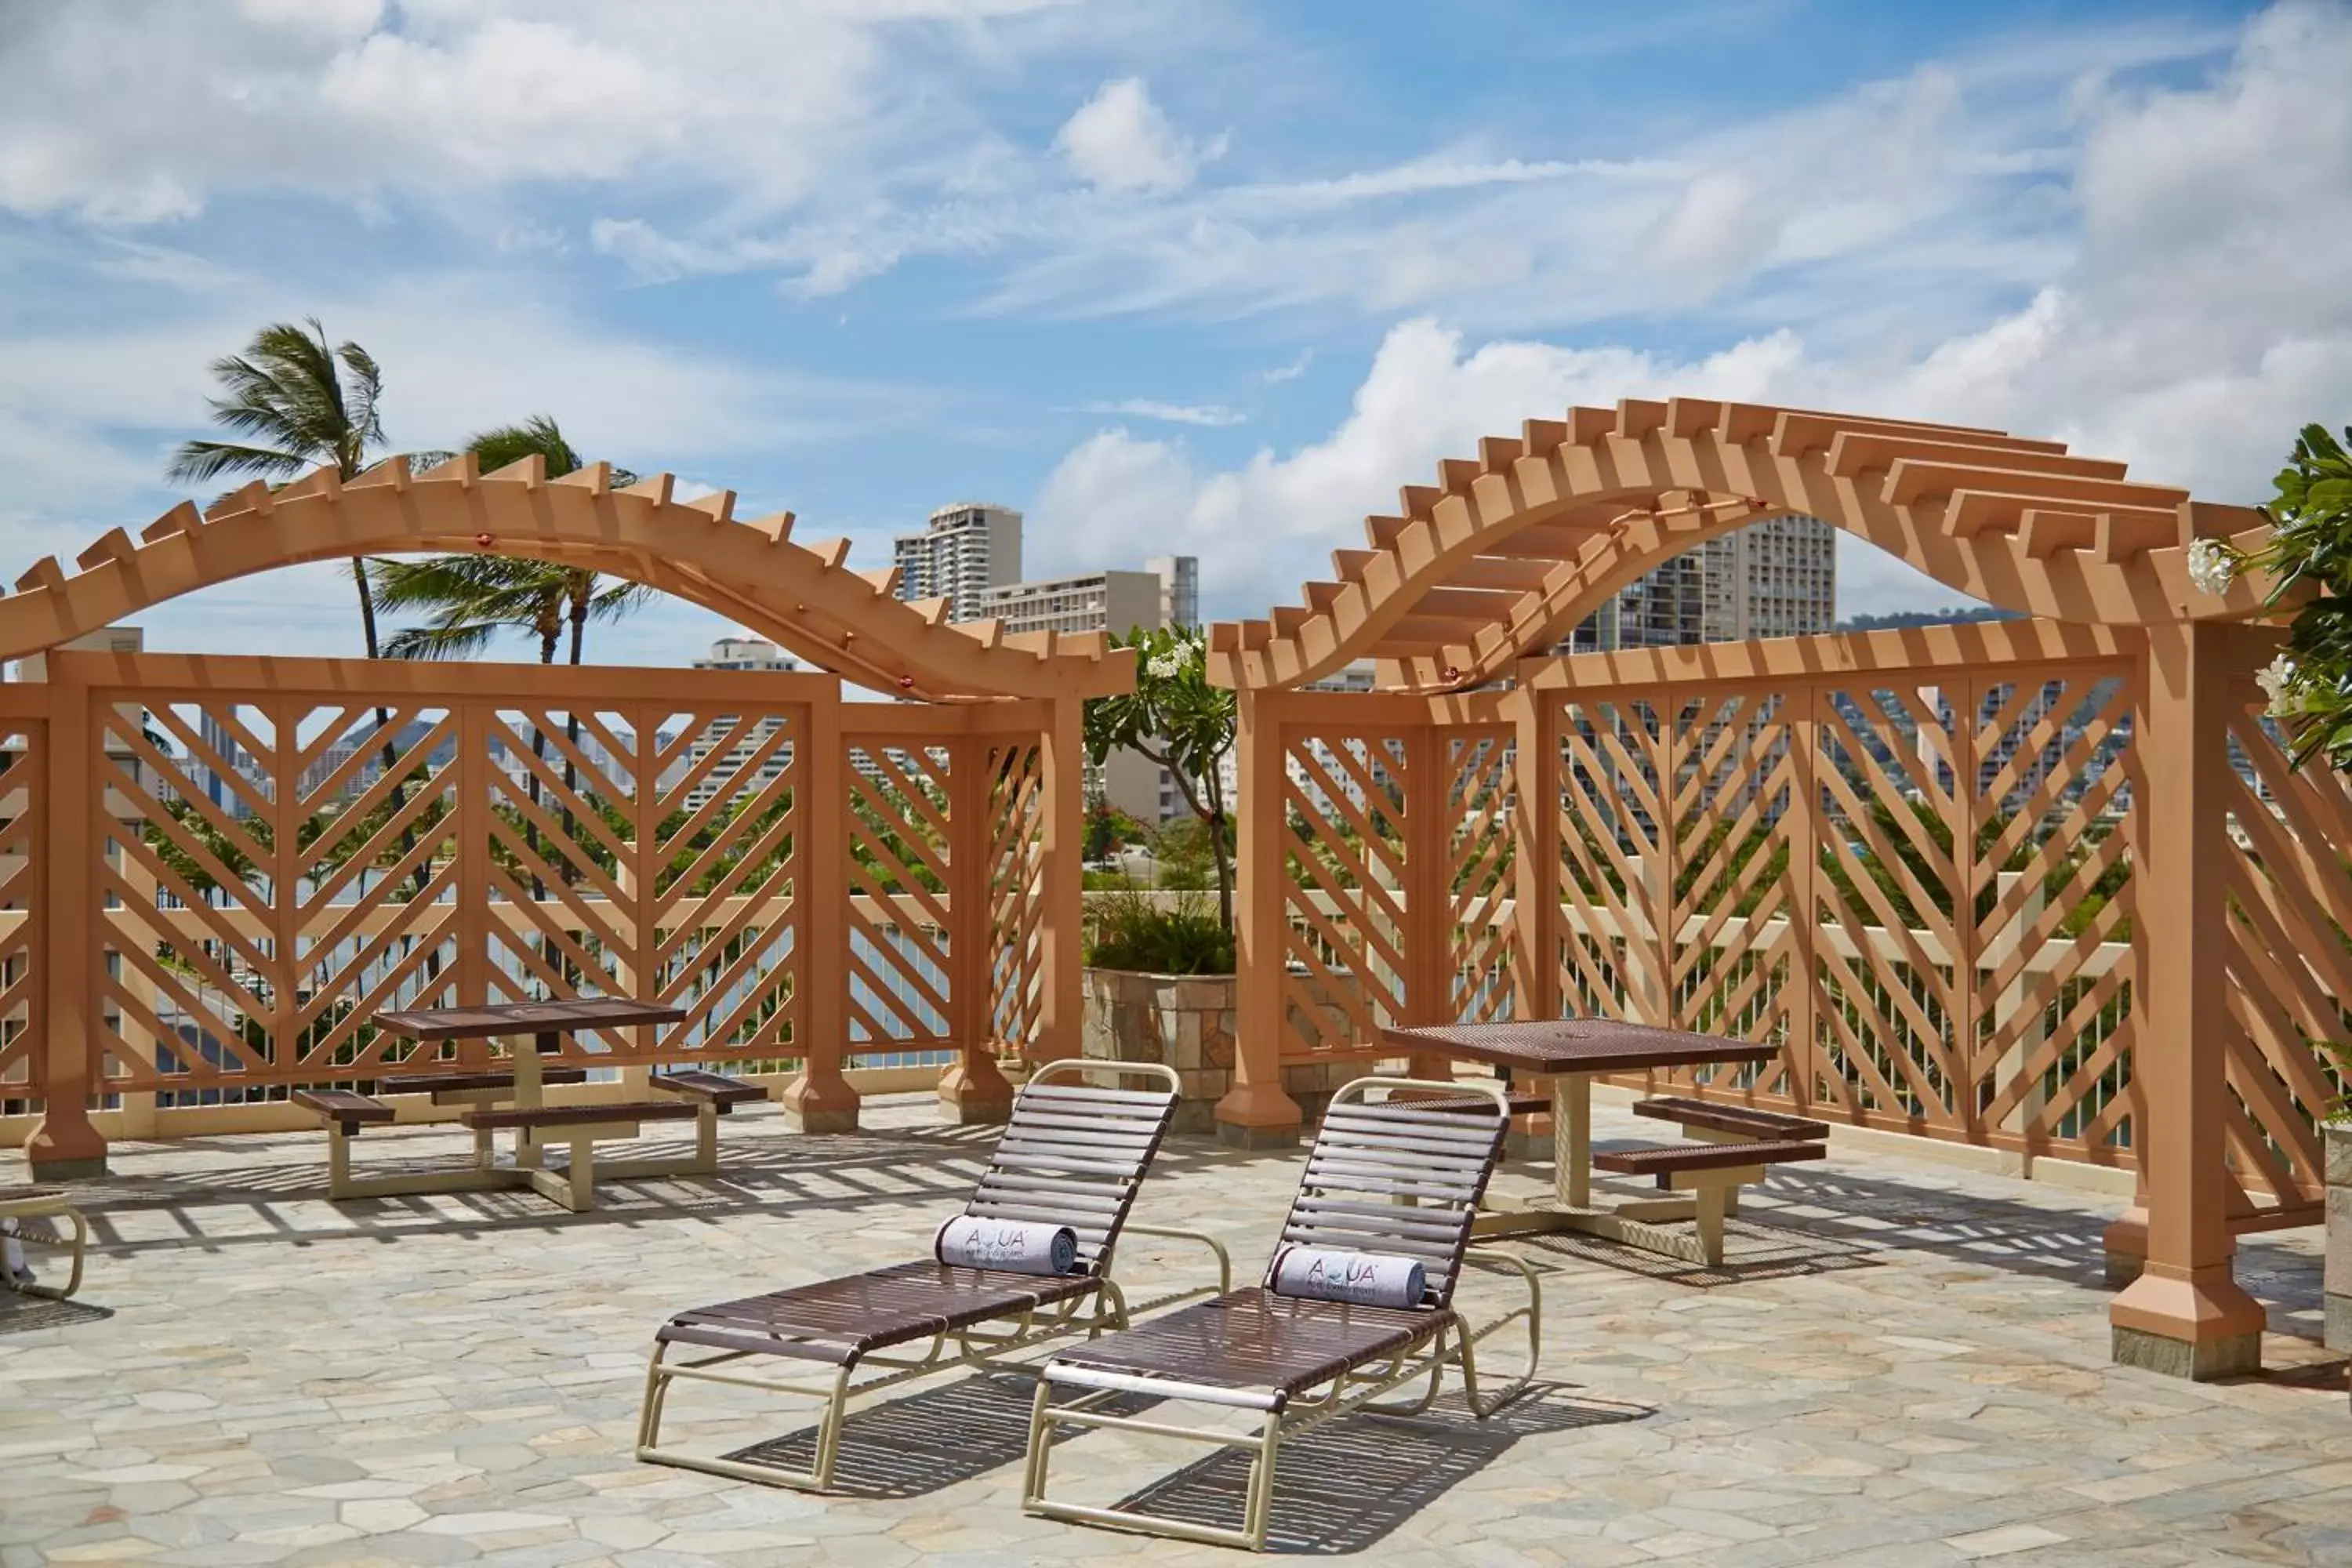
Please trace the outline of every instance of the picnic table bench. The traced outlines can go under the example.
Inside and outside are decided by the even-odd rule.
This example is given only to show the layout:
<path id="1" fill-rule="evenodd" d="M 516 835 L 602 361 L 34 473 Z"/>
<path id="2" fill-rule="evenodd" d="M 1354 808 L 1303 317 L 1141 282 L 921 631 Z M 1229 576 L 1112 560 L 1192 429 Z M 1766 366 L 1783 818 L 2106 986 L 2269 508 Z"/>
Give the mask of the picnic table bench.
<path id="1" fill-rule="evenodd" d="M 430 1044 L 464 1039 L 507 1040 L 509 1066 L 488 1070 L 454 1064 L 446 1070 L 401 1072 L 378 1080 L 383 1096 L 428 1093 L 436 1105 L 465 1105 L 458 1118 L 475 1135 L 475 1157 L 470 1167 L 360 1178 L 351 1172 L 350 1143 L 367 1127 L 393 1124 L 397 1108 L 377 1096 L 335 1088 L 297 1089 L 290 1099 L 318 1118 L 330 1135 L 329 1194 L 334 1199 L 529 1187 L 574 1213 L 593 1209 L 597 1178 L 713 1174 L 717 1169 L 716 1120 L 741 1103 L 766 1098 L 762 1088 L 704 1068 L 650 1074 L 646 1087 L 667 1098 L 550 1107 L 543 1100 L 547 1084 L 586 1082 L 585 1068 L 545 1065 L 568 1032 L 677 1021 L 684 1013 L 669 1005 L 619 998 L 586 999 L 384 1012 L 373 1021 L 386 1031 Z M 690 1121 L 697 1125 L 694 1151 L 682 1158 L 599 1160 L 597 1142 L 638 1138 L 645 1124 Z M 502 1131 L 515 1136 L 512 1162 L 499 1163 L 494 1140 Z M 551 1146 L 564 1150 L 568 1163 L 547 1169 L 543 1156 Z"/>
<path id="2" fill-rule="evenodd" d="M 1591 1084 L 1601 1074 L 1703 1065 L 1763 1064 L 1779 1058 L 1778 1047 L 1603 1019 L 1562 1019 L 1475 1025 L 1395 1027 L 1384 1031 L 1384 1044 L 1397 1050 L 1481 1061 L 1511 1071 L 1511 1111 L 1520 1113 L 1530 1090 L 1541 1094 L 1554 1116 L 1555 1191 L 1549 1201 L 1532 1204 L 1498 1200 L 1478 1224 L 1482 1235 L 1574 1230 L 1712 1267 L 1722 1262 L 1725 1217 L 1737 1211 L 1738 1188 L 1763 1180 L 1770 1165 L 1825 1158 L 1828 1127 L 1820 1121 L 1687 1096 L 1663 1097 L 1633 1105 L 1635 1115 L 1677 1123 L 1683 1141 L 1595 1152 L 1591 1138 Z M 1593 1172 L 1654 1178 L 1666 1196 L 1595 1203 Z"/>

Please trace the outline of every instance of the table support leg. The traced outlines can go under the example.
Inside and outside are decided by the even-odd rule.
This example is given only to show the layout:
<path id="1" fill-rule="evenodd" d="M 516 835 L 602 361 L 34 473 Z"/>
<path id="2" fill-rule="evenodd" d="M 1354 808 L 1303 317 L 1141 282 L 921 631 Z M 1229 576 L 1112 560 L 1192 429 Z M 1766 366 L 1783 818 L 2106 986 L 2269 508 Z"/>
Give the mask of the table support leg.
<path id="1" fill-rule="evenodd" d="M 519 1110 L 537 1110 L 544 1107 L 542 1064 L 535 1036 L 512 1036 L 506 1039 L 514 1078 L 514 1103 Z M 542 1148 L 530 1138 L 518 1136 L 514 1159 L 517 1167 L 527 1170 L 543 1168 Z"/>
<path id="2" fill-rule="evenodd" d="M 1561 1205 L 1574 1210 L 1591 1206 L 1591 1080 L 1589 1075 L 1575 1074 L 1554 1077 L 1551 1081 L 1555 1142 L 1555 1190 Z"/>

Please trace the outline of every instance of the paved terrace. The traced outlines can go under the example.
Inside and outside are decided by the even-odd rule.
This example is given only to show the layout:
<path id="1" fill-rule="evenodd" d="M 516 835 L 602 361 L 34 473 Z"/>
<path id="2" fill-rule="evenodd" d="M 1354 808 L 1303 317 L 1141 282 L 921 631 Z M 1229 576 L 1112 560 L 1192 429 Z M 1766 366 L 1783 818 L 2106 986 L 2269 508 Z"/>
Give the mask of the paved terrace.
<path id="1" fill-rule="evenodd" d="M 611 1185 L 604 1212 L 574 1218 L 521 1193 L 326 1205 L 318 1134 L 116 1147 L 116 1176 L 86 1192 L 100 1240 L 82 1303 L 0 1302 L 0 1563 L 827 1564 L 1234 1562 L 1234 1554 L 1024 1519 L 1016 1508 L 1025 1388 L 958 1374 L 852 1416 L 842 1470 L 857 1496 L 824 1500 L 635 1464 L 629 1456 L 649 1335 L 667 1310 L 917 1255 L 974 1173 L 986 1131 L 941 1130 L 919 1101 L 875 1102 L 860 1136 L 799 1138 L 764 1110 L 729 1125 L 721 1182 Z M 2097 1239 L 2113 1201 L 1874 1153 L 1777 1173 L 1735 1227 L 1732 1258 L 1715 1274 L 1596 1244 L 1528 1243 L 1549 1291 L 1545 1384 L 1496 1421 L 1351 1418 L 1286 1448 L 1274 1519 L 1279 1550 L 1397 1563 L 1807 1564 L 2352 1563 L 2352 1427 L 2342 1363 L 2319 1349 L 2316 1234 L 2253 1239 L 2240 1272 L 2271 1307 L 2270 1373 L 2229 1385 L 2193 1385 L 2110 1365 Z M 1139 1216 L 1207 1226 L 1254 1268 L 1296 1178 L 1294 1159 L 1239 1155 L 1196 1138 L 1171 1146 Z M 1104 1500 L 1153 1487 L 1159 1508 L 1238 1512 L 1239 1465 L 1098 1432 L 1069 1438 L 1055 1468 Z M 740 1446 L 806 1432 L 796 1414 L 689 1388 L 674 1400 L 674 1431 Z M 464 1134 L 428 1128 L 366 1138 L 373 1152 L 462 1153 Z M 1180 1252 L 1131 1257 L 1139 1279 L 1193 1264 Z M 1634 1137 L 1632 1119 L 1601 1110 L 1602 1136 Z M 1505 1183 L 1535 1189 L 1549 1171 L 1514 1165 Z"/>

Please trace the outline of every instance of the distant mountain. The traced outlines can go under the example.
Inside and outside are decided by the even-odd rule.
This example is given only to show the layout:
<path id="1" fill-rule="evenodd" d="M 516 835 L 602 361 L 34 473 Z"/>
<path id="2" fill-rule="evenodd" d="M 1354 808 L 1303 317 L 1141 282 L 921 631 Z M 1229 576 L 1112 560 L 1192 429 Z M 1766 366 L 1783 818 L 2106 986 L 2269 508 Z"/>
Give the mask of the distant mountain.
<path id="1" fill-rule="evenodd" d="M 1905 629 L 1937 625 L 1999 621 L 2021 617 L 2015 612 L 1990 606 L 1977 605 L 1965 608 L 1955 606 L 1934 611 L 1898 612 L 1885 615 L 1859 615 L 1839 619 L 1835 629 L 1842 631 L 1864 631 L 1888 629 Z"/>

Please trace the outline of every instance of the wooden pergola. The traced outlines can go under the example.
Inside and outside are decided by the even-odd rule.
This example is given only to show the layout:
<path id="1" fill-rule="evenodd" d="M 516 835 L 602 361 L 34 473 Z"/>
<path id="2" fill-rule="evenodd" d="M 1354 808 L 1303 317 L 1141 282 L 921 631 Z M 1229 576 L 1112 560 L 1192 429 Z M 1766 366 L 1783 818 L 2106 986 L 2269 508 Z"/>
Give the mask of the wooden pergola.
<path id="1" fill-rule="evenodd" d="M 2108 1237 L 2111 1265 L 2131 1279 L 2112 1308 L 2118 1357 L 2204 1377 L 2258 1358 L 2263 1310 L 2231 1278 L 2236 1233 L 2317 1221 L 2324 1178 L 2313 1118 L 2334 1087 L 2308 1041 L 2342 1035 L 2352 973 L 2336 931 L 2352 893 L 2336 852 L 2352 805 L 2335 774 L 2290 769 L 2251 678 L 2280 641 L 2258 618 L 2266 584 L 2243 578 L 2218 596 L 2193 587 L 2185 563 L 2195 540 L 2260 545 L 2264 516 L 2127 477 L 2125 465 L 1996 430 L 1694 399 L 1575 408 L 1443 463 L 1290 607 L 1212 630 L 1211 675 L 1239 693 L 1241 993 L 1236 1085 L 1218 1112 L 1236 1138 L 1280 1137 L 1301 1120 L 1293 1084 L 1304 1068 L 1374 1058 L 1381 1026 L 1587 1011 L 1783 1043 L 1779 1067 L 1684 1087 L 1844 1122 L 2137 1171 L 2139 1205 Z M 1619 588 L 1707 538 L 1795 514 L 1864 538 L 1958 592 L 2031 618 L 1990 625 L 1557 657 L 1551 651 Z M 1311 689 L 1361 659 L 1377 671 L 1370 692 Z"/>
<path id="2" fill-rule="evenodd" d="M 203 511 L 183 503 L 138 534 L 110 530 L 67 568 L 45 558 L 0 603 L 0 658 L 42 656 L 42 679 L 0 686 L 0 1119 L 36 1117 L 24 1143 L 37 1173 L 102 1170 L 107 1139 L 231 1109 L 259 1118 L 289 1086 L 366 1080 L 396 1065 L 404 1043 L 367 1026 L 378 1010 L 588 994 L 644 995 L 682 1008 L 684 1021 L 568 1042 L 566 1060 L 630 1071 L 686 1060 L 790 1074 L 779 1098 L 807 1128 L 854 1127 L 859 1097 L 844 1074 L 856 1058 L 947 1061 L 940 1095 L 959 1117 L 1001 1117 L 1011 1098 L 999 1057 L 1076 1055 L 1080 1025 L 1082 702 L 1132 685 L 1132 655 L 1097 636 L 1006 635 L 997 624 L 949 625 L 945 601 L 900 602 L 894 572 L 852 570 L 845 541 L 801 542 L 790 514 L 739 521 L 728 492 L 681 503 L 667 473 L 616 489 L 603 462 L 551 481 L 536 458 L 488 475 L 466 456 L 420 474 L 396 457 L 346 482 L 331 468 L 277 489 L 255 483 Z M 112 653 L 61 646 L 180 595 L 300 562 L 453 551 L 536 558 L 625 576 L 714 609 L 819 666 L 803 674 Z M 845 701 L 844 678 L 898 701 Z"/>

